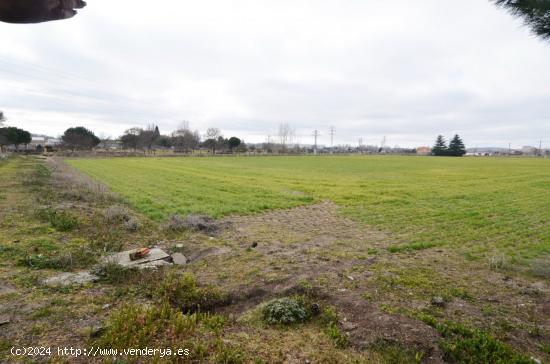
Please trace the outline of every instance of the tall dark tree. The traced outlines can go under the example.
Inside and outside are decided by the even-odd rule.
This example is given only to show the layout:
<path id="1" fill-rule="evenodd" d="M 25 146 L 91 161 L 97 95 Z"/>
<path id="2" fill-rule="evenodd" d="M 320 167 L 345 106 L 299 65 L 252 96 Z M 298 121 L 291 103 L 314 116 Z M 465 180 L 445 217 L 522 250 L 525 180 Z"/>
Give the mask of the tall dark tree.
<path id="1" fill-rule="evenodd" d="M 0 111 L 0 127 L 3 127 L 5 122 L 7 121 L 7 119 L 2 111 Z"/>
<path id="2" fill-rule="evenodd" d="M 91 149 L 95 147 L 100 143 L 100 139 L 90 130 L 89 130 L 84 127 L 74 127 L 66 130 L 62 137 L 62 139 L 64 146 L 73 150 L 82 149 Z"/>
<path id="3" fill-rule="evenodd" d="M 5 148 L 6 147 L 15 143 L 13 142 L 17 139 L 16 128 L 11 128 L 7 127 L 9 128 L 0 128 L 0 148 L 3 152 Z"/>
<path id="4" fill-rule="evenodd" d="M 546 0 L 493 0 L 497 5 L 505 8 L 510 11 L 513 15 L 522 17 L 527 26 L 531 27 L 531 28 L 535 34 L 545 39 L 550 39 L 550 1 Z"/>
<path id="5" fill-rule="evenodd" d="M 215 139 L 213 139 L 209 138 L 211 139 L 206 139 L 202 144 L 202 146 L 211 150 L 213 155 L 214 154 L 216 153 L 217 144 L 217 140 Z"/>
<path id="6" fill-rule="evenodd" d="M 240 146 L 242 142 L 241 139 L 240 139 L 236 137 L 230 137 L 228 141 L 228 145 L 231 151 L 232 151 L 236 148 Z"/>
<path id="7" fill-rule="evenodd" d="M 448 152 L 450 156 L 463 157 L 466 153 L 466 149 L 464 144 L 462 140 L 458 134 L 454 136 L 449 145 Z"/>
<path id="8" fill-rule="evenodd" d="M 25 145 L 29 144 L 32 140 L 32 138 L 31 134 L 27 131 L 20 129 L 16 129 L 16 137 L 15 144 L 17 150 L 20 144 L 21 145 Z"/>
<path id="9" fill-rule="evenodd" d="M 14 127 L 8 127 L 4 128 L 0 128 L 0 146 L 3 150 L 5 146 L 11 145 L 15 145 L 16 149 L 18 149 L 19 145 L 25 145 L 30 143 L 32 139 L 31 134 L 27 131 Z"/>
<path id="10" fill-rule="evenodd" d="M 436 140 L 434 147 L 432 149 L 432 154 L 436 156 L 444 156 L 448 154 L 448 149 L 447 144 L 444 137 L 441 135 L 439 135 Z"/>

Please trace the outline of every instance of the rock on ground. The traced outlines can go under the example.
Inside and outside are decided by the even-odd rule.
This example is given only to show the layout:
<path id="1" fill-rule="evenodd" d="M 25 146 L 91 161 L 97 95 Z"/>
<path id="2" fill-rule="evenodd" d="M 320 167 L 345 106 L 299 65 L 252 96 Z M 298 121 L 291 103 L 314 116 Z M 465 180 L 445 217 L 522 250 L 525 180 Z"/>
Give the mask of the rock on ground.
<path id="1" fill-rule="evenodd" d="M 87 272 L 79 272 L 77 273 L 63 273 L 59 275 L 49 278 L 43 281 L 43 284 L 49 286 L 69 286 L 74 284 L 81 285 L 92 282 L 96 281 L 100 278 Z"/>

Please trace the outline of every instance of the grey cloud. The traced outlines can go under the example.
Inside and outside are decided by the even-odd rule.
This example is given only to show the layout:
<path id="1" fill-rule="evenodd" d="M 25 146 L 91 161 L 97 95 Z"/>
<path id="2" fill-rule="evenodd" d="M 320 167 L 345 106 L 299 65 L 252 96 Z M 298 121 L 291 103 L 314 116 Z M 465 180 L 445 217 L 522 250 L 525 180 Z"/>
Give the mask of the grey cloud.
<path id="1" fill-rule="evenodd" d="M 193 128 L 204 130 L 209 126 L 217 126 L 227 134 L 243 136 L 249 142 L 263 142 L 268 134 L 275 134 L 279 122 L 289 122 L 296 128 L 302 143 L 311 142 L 311 130 L 319 129 L 327 143 L 329 125 L 337 126 L 336 142 L 353 144 L 361 136 L 374 145 L 386 135 L 391 145 L 413 146 L 432 143 L 436 134 L 461 133 L 467 142 L 478 145 L 533 144 L 542 139 L 550 140 L 550 75 L 547 71 L 550 45 L 533 37 L 520 21 L 485 1 L 429 0 L 419 3 L 401 0 L 391 2 L 347 0 L 252 1 L 248 0 L 189 2 L 167 0 L 168 13 L 128 0 L 120 0 L 108 6 L 95 1 L 77 18 L 64 22 L 17 28 L 0 23 L 0 43 L 8 45 L 0 50 L 0 109 L 11 115 L 11 122 L 40 133 L 58 134 L 76 122 L 107 135 L 117 135 L 130 126 L 156 122 L 164 133 L 176 127 L 180 120 L 190 120 Z M 132 16 L 122 18 L 111 15 L 131 6 Z"/>

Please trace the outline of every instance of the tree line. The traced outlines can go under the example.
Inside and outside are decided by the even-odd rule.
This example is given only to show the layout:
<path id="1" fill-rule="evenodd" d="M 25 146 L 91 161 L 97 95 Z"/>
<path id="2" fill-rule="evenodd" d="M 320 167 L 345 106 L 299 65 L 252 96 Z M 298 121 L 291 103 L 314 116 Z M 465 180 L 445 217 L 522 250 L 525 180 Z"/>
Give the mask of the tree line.
<path id="1" fill-rule="evenodd" d="M 226 139 L 218 128 L 208 128 L 203 139 L 198 130 L 191 130 L 188 123 L 184 122 L 180 127 L 169 135 L 161 135 L 158 126 L 150 125 L 145 128 L 135 127 L 127 130 L 120 138 L 122 148 L 136 151 L 141 150 L 149 152 L 157 148 L 172 149 L 177 152 L 191 153 L 200 148 L 207 148 L 214 154 L 220 151 L 227 152 L 246 151 L 246 144 L 239 138 L 234 136 Z"/>
<path id="2" fill-rule="evenodd" d="M 116 144 L 125 150 L 142 151 L 145 153 L 152 153 L 157 149 L 172 149 L 177 152 L 191 153 L 200 148 L 207 148 L 214 154 L 221 151 L 225 152 L 246 151 L 246 145 L 240 138 L 236 137 L 225 138 L 218 128 L 209 128 L 203 138 L 197 130 L 191 130 L 188 123 L 184 123 L 177 130 L 168 135 L 162 135 L 158 126 L 151 124 L 144 128 L 140 127 L 134 127 L 127 130 L 124 133 L 119 139 L 120 143 Z M 82 127 L 74 127 L 66 130 L 61 138 L 62 142 L 62 148 L 73 150 L 88 150 L 96 147 L 102 142 L 92 131 Z"/>

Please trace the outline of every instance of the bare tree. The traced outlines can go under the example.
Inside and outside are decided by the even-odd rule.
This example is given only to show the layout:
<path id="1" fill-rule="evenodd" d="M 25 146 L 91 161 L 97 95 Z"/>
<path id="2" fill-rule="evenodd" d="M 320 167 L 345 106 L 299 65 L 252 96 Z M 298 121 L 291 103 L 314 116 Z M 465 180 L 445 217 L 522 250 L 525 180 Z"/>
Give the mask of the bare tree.
<path id="1" fill-rule="evenodd" d="M 287 145 L 293 138 L 293 130 L 289 124 L 287 123 L 282 123 L 279 125 L 278 132 L 278 138 L 283 150 L 286 150 Z"/>
<path id="2" fill-rule="evenodd" d="M 220 143 L 219 144 L 220 139 L 223 140 L 220 129 L 211 127 L 212 128 L 208 128 L 206 133 L 205 138 L 206 139 L 203 144 L 206 147 L 212 150 L 212 154 L 216 154 L 216 150 Z"/>
<path id="3" fill-rule="evenodd" d="M 216 139 L 216 140 L 221 136 L 221 132 L 220 129 L 211 127 L 212 128 L 208 128 L 206 134 L 206 139 Z"/>
<path id="4" fill-rule="evenodd" d="M 179 124 L 177 130 L 190 130 L 190 122 L 186 120 L 182 120 Z"/>
<path id="5" fill-rule="evenodd" d="M 172 142 L 176 150 L 177 151 L 183 151 L 188 152 L 193 151 L 199 146 L 200 142 L 200 135 L 198 131 L 190 131 L 188 122 L 186 125 L 181 125 L 181 128 L 172 133 Z"/>

